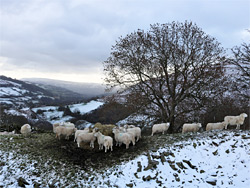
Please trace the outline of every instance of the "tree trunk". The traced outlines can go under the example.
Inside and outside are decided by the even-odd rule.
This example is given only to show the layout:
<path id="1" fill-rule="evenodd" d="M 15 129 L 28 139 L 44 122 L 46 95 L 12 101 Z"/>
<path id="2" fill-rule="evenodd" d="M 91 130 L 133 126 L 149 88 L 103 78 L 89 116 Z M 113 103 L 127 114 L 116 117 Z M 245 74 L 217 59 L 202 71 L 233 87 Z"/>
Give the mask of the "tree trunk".
<path id="1" fill-rule="evenodd" d="M 175 118 L 175 107 L 176 106 L 172 105 L 170 114 L 169 119 L 170 124 L 169 131 L 171 133 L 172 133 L 176 130 L 174 128 Z"/>

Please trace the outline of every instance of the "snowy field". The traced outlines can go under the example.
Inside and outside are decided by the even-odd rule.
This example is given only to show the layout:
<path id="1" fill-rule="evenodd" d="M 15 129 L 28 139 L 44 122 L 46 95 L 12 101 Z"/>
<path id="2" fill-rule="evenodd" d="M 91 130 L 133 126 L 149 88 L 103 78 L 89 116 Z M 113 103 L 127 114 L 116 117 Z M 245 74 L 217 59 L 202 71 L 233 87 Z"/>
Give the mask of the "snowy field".
<path id="1" fill-rule="evenodd" d="M 43 111 L 42 116 L 48 121 L 52 123 L 56 123 L 69 120 L 73 117 L 69 116 L 67 116 L 63 117 L 63 113 L 62 111 L 58 111 L 58 107 L 56 106 L 43 106 L 45 107 L 41 107 L 33 108 L 32 110 L 37 113 L 38 110 L 42 110 Z M 103 105 L 103 102 L 93 100 L 87 103 L 81 103 L 70 105 L 69 106 L 71 112 L 75 112 L 77 111 L 81 113 L 82 114 L 87 113 L 91 111 L 96 109 L 102 105 Z"/>
<path id="2" fill-rule="evenodd" d="M 25 179 L 29 185 L 25 187 L 33 187 L 34 184 L 39 184 L 43 187 L 48 187 L 53 184 L 56 187 L 117 187 L 121 188 L 130 187 L 141 187 L 145 188 L 164 187 L 215 187 L 226 187 L 249 188 L 250 182 L 250 131 L 236 131 L 227 131 L 191 134 L 187 135 L 189 139 L 177 142 L 173 144 L 164 143 L 160 149 L 147 151 L 143 154 L 129 161 L 111 167 L 98 172 L 93 169 L 89 172 L 82 170 L 80 166 L 62 163 L 59 161 L 54 161 L 48 157 L 47 162 L 43 165 L 46 169 L 39 169 L 40 159 L 34 160 L 29 159 L 29 155 L 19 155 L 12 151 L 1 150 L 1 143 L 0 146 L 0 187 L 18 187 L 18 179 L 21 177 Z M 53 166 L 53 162 L 59 163 L 60 170 Z M 12 139 L 8 137 L 10 145 L 12 143 Z"/>
<path id="3" fill-rule="evenodd" d="M 91 111 L 96 109 L 102 105 L 103 105 L 103 102 L 95 101 L 94 100 L 90 101 L 90 102 L 86 104 L 87 103 L 82 103 L 71 105 L 69 107 L 72 112 L 78 111 L 82 114 L 87 113 Z"/>

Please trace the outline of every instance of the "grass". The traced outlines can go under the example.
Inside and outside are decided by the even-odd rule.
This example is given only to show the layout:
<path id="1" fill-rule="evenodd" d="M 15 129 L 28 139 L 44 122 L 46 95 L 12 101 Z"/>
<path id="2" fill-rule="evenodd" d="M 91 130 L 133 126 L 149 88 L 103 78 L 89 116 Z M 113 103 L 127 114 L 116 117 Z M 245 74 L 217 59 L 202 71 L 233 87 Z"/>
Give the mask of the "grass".
<path id="1" fill-rule="evenodd" d="M 88 149 L 78 148 L 76 143 L 73 140 L 73 135 L 70 140 L 60 139 L 62 140 L 57 140 L 54 133 L 33 133 L 27 137 L 19 135 L 0 136 L 0 150 L 5 152 L 12 151 L 16 157 L 23 156 L 27 156 L 27 160 L 19 165 L 20 170 L 24 169 L 31 164 L 36 168 L 30 174 L 39 177 L 45 177 L 47 172 L 54 172 L 55 179 L 49 180 L 45 178 L 39 182 L 45 185 L 52 185 L 60 181 L 57 177 L 64 177 L 67 184 L 75 185 L 77 188 L 77 184 L 72 177 L 77 176 L 77 172 L 83 171 L 90 174 L 93 172 L 103 174 L 108 169 L 124 162 L 132 160 L 141 154 L 148 155 L 150 151 L 156 151 L 162 147 L 169 147 L 173 144 L 180 143 L 175 146 L 181 148 L 185 146 L 181 142 L 191 139 L 197 140 L 193 143 L 194 150 L 201 143 L 197 141 L 200 138 L 206 137 L 212 141 L 216 132 L 206 132 L 195 134 L 191 133 L 183 134 L 164 134 L 166 135 L 157 134 L 152 137 L 150 136 L 151 130 L 147 130 L 143 132 L 142 139 L 137 142 L 135 146 L 130 145 L 130 149 L 125 149 L 125 144 L 121 147 L 113 147 L 113 152 L 108 151 L 107 153 L 98 149 L 97 143 L 95 143 L 95 149 Z M 148 156 L 154 162 L 154 159 L 162 158 L 164 163 L 165 156 L 174 154 L 170 152 L 162 154 L 162 156 Z M 94 181 L 95 177 L 94 175 L 93 176 L 81 177 L 87 181 Z M 247 131 L 244 138 L 249 139 L 250 135 Z M 154 163 L 150 164 L 149 165 L 149 169 L 154 168 Z M 219 143 L 211 142 L 216 148 Z M 222 138 L 226 136 L 228 132 L 226 132 L 220 137 Z M 0 169 L 5 163 L 0 161 Z M 140 172 L 140 166 L 138 163 L 138 168 Z M 182 164 L 176 164 L 178 165 L 182 167 Z M 176 168 L 174 164 L 172 168 Z"/>

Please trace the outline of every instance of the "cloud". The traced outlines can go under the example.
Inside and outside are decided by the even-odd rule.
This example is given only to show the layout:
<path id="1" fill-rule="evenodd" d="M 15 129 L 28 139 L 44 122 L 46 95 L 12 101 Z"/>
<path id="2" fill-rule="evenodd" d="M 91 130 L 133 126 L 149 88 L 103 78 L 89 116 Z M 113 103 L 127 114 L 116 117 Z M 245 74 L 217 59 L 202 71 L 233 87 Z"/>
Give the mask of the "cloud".
<path id="1" fill-rule="evenodd" d="M 203 1 L 193 0 L 189 1 L 139 0 L 135 1 L 129 0 L 120 1 L 112 0 L 103 1 L 99 0 L 76 0 L 72 1 L 64 0 L 55 0 L 51 1 L 43 0 L 25 0 L 21 1 L 7 0 L 1 0 L 0 9 L 1 13 L 0 20 L 1 27 L 0 36 L 0 56 L 1 72 L 10 71 L 8 67 L 15 69 L 22 70 L 39 72 L 50 75 L 58 72 L 58 74 L 91 74 L 96 76 L 96 71 L 102 77 L 101 71 L 102 67 L 102 62 L 106 60 L 110 53 L 110 49 L 117 39 L 140 28 L 145 30 L 149 29 L 150 24 L 189 20 L 196 22 L 204 31 L 218 39 L 224 47 L 230 48 L 235 45 L 239 45 L 242 41 L 250 37 L 243 31 L 249 28 L 249 1 L 245 0 L 233 1 L 228 0 L 216 1 Z"/>

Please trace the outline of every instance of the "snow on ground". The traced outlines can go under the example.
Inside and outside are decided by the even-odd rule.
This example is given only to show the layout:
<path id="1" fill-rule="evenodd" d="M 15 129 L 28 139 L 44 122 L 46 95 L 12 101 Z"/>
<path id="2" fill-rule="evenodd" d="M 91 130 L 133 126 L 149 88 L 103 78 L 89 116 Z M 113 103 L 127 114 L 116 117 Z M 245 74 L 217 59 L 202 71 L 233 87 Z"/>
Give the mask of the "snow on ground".
<path id="1" fill-rule="evenodd" d="M 38 110 L 42 110 L 46 111 L 53 110 L 53 111 L 58 109 L 58 107 L 54 106 L 46 106 L 42 107 L 32 108 L 32 109 L 36 114 Z"/>
<path id="2" fill-rule="evenodd" d="M 131 183 L 136 187 L 149 187 L 149 188 L 162 186 L 171 187 L 177 187 L 181 186 L 188 187 L 214 187 L 210 184 L 215 184 L 219 187 L 234 187 L 249 188 L 250 182 L 250 133 L 248 133 L 247 139 L 242 139 L 242 135 L 231 133 L 224 135 L 222 133 L 218 135 L 219 138 L 193 140 L 191 139 L 184 143 L 175 143 L 173 146 L 161 148 L 156 152 L 151 152 L 150 156 L 160 156 L 170 152 L 174 153 L 165 158 L 167 162 L 162 162 L 161 159 L 153 159 L 158 162 L 157 168 L 153 168 L 148 170 L 137 171 L 138 167 L 136 163 L 140 162 L 144 170 L 148 164 L 148 160 L 147 156 L 143 155 L 134 160 L 119 166 L 116 171 L 108 172 L 106 173 L 108 178 L 111 182 L 111 186 L 119 185 L 119 187 L 126 187 L 126 185 Z M 122 172 L 117 178 L 118 172 Z M 187 163 L 189 160 L 190 164 Z"/>
<path id="3" fill-rule="evenodd" d="M 0 87 L 0 96 L 21 96 L 23 92 L 26 92 L 24 91 L 20 93 L 21 90 L 17 88 L 9 87 Z"/>
<path id="4" fill-rule="evenodd" d="M 54 123 L 62 122 L 64 121 L 68 121 L 73 117 L 69 116 L 63 116 L 63 111 L 58 111 L 58 107 L 56 106 L 46 106 L 42 107 L 32 108 L 33 111 L 37 113 L 39 109 L 40 110 L 44 111 L 42 114 L 43 117 L 48 121 L 53 124 Z M 69 105 L 70 110 L 73 112 L 78 111 L 82 114 L 87 113 L 98 108 L 99 107 L 105 103 L 102 102 L 93 100 L 87 103 L 81 103 L 77 104 Z"/>
<path id="5" fill-rule="evenodd" d="M 14 115 L 19 116 L 23 116 L 27 117 L 27 114 L 21 112 L 14 109 L 9 109 L 11 110 L 5 110 L 5 113 Z"/>
<path id="6" fill-rule="evenodd" d="M 0 105 L 1 103 L 10 104 L 14 104 L 9 100 L 11 99 L 5 98 L 1 98 L 0 96 Z"/>
<path id="7" fill-rule="evenodd" d="M 71 118 L 72 120 L 72 116 L 66 116 L 62 117 L 62 116 L 58 118 L 60 119 L 50 120 L 48 121 L 53 124 L 63 122 L 68 122 Z M 60 113 L 59 111 L 58 113 Z"/>
<path id="8" fill-rule="evenodd" d="M 86 104 L 87 103 L 82 103 L 71 105 L 69 107 L 72 112 L 78 111 L 82 114 L 87 113 L 98 108 L 99 107 L 105 103 L 97 101 L 92 100 L 91 102 L 90 100 L 90 102 Z"/>
<path id="9" fill-rule="evenodd" d="M 141 124 L 143 124 L 143 126 L 152 126 L 153 124 L 148 122 L 154 122 L 154 118 L 149 117 L 146 115 L 137 114 L 133 114 L 131 115 L 130 115 L 126 118 L 117 122 L 116 124 L 119 126 L 122 126 L 126 124 L 134 125 L 139 126 Z"/>
<path id="10" fill-rule="evenodd" d="M 92 173 L 83 171 L 78 165 L 74 168 L 74 174 L 67 172 L 67 165 L 61 164 L 62 168 L 59 172 L 55 172 L 56 169 L 48 166 L 51 162 L 48 158 L 48 163 L 44 164 L 47 168 L 43 171 L 39 171 L 36 167 L 37 161 L 32 160 L 27 162 L 28 156 L 19 156 L 11 151 L 5 152 L 0 150 L 0 181 L 0 186 L 5 187 L 18 187 L 16 179 L 22 176 L 31 186 L 35 181 L 43 185 L 42 187 L 48 187 L 48 184 L 43 184 L 44 182 L 50 183 L 54 180 L 58 180 L 54 185 L 58 187 L 67 183 L 68 187 L 115 187 L 124 188 L 128 186 L 133 187 L 153 188 L 158 187 L 212 187 L 215 185 L 218 187 L 232 187 L 249 188 L 250 182 L 250 131 L 223 131 L 221 132 L 213 132 L 218 135 L 202 133 L 199 137 L 191 133 L 189 139 L 185 141 L 175 143 L 171 145 L 167 143 L 157 151 L 150 151 L 132 160 L 99 172 L 92 170 Z M 149 164 L 155 164 L 150 166 Z"/>

